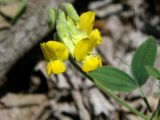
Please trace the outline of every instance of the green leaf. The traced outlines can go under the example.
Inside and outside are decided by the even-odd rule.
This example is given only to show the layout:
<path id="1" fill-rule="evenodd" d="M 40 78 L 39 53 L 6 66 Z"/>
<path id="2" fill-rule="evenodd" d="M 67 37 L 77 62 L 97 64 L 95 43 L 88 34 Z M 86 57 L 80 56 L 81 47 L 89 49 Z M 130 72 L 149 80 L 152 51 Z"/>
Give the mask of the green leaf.
<path id="1" fill-rule="evenodd" d="M 104 88 L 107 88 L 114 91 L 124 92 L 128 92 L 133 90 L 137 88 L 138 87 L 133 79 L 126 73 L 116 68 L 103 66 L 99 68 L 94 71 L 90 72 L 89 75 L 94 78 L 94 80 L 95 84 L 99 85 Z"/>
<path id="2" fill-rule="evenodd" d="M 158 79 L 159 81 L 160 79 L 160 71 L 159 71 L 155 68 L 151 66 L 145 66 L 146 70 L 147 70 L 148 74 Z"/>
<path id="3" fill-rule="evenodd" d="M 149 76 L 149 75 L 146 70 L 145 67 L 146 66 L 153 66 L 155 61 L 156 56 L 157 48 L 156 40 L 152 37 L 149 37 L 147 40 L 138 47 L 134 55 L 132 60 L 131 67 L 132 73 L 135 79 L 139 85 L 140 86 L 142 86 L 147 80 Z"/>

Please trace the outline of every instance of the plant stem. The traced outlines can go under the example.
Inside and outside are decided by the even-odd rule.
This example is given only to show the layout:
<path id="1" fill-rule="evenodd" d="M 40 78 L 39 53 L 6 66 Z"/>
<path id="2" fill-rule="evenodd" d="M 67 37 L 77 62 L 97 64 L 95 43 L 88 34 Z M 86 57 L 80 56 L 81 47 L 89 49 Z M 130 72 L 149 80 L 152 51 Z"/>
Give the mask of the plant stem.
<path id="1" fill-rule="evenodd" d="M 134 108 L 130 106 L 127 102 L 121 99 L 115 95 L 109 90 L 105 88 L 101 87 L 97 84 L 96 83 L 97 87 L 98 87 L 107 95 L 108 95 L 118 102 L 120 104 L 124 106 L 131 111 L 145 120 L 149 120 L 148 117 L 145 116 L 145 115 L 138 111 Z M 76 68 L 85 76 L 94 83 L 94 79 L 82 70 L 76 62 L 75 64 L 75 62 L 72 58 L 71 56 L 69 59 L 72 65 Z"/>
<path id="2" fill-rule="evenodd" d="M 107 88 L 102 88 L 101 86 L 101 90 L 103 90 L 106 94 L 110 96 L 120 104 L 124 106 L 132 112 L 139 116 L 145 120 L 149 120 L 148 117 L 145 116 L 145 115 L 138 111 L 134 108 L 130 106 L 127 102 L 121 99 L 115 95 L 114 94 L 113 95 L 111 91 L 106 89 Z"/>
<path id="3" fill-rule="evenodd" d="M 145 96 L 143 91 L 141 87 L 138 83 L 136 79 L 135 82 L 137 85 L 141 94 L 141 96 L 143 100 L 146 105 L 146 106 L 149 111 L 149 112 L 153 112 L 152 111 L 151 107 L 146 97 Z"/>
<path id="4" fill-rule="evenodd" d="M 153 112 L 149 103 L 146 97 L 145 96 L 143 91 L 141 87 L 139 87 L 141 94 L 143 100 L 147 107 L 149 111 L 149 112 Z"/>
<path id="5" fill-rule="evenodd" d="M 160 99 L 157 106 L 157 109 L 152 113 L 151 120 L 159 120 L 160 116 Z"/>
<path id="6" fill-rule="evenodd" d="M 94 82 L 93 78 L 90 76 L 80 68 L 78 64 L 74 62 L 73 58 L 72 58 L 70 55 L 69 60 L 73 66 L 77 69 L 85 76 L 90 80 L 93 82 Z"/>

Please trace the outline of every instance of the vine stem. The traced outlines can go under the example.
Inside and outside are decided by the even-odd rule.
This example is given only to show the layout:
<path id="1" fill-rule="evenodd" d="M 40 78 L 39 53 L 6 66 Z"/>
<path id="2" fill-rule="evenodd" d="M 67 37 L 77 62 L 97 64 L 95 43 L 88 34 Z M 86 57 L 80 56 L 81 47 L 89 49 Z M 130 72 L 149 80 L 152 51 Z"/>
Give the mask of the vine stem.
<path id="1" fill-rule="evenodd" d="M 130 106 L 127 102 L 122 99 L 121 99 L 115 95 L 109 90 L 103 87 L 100 87 L 100 85 L 96 84 L 95 85 L 102 90 L 105 94 L 110 96 L 111 97 L 120 104 L 124 106 L 132 112 L 134 113 L 145 120 L 149 120 L 149 118 L 134 108 Z M 70 63 L 80 72 L 90 80 L 94 83 L 95 83 L 93 78 L 82 70 L 79 66 L 73 59 L 70 55 L 69 59 Z"/>

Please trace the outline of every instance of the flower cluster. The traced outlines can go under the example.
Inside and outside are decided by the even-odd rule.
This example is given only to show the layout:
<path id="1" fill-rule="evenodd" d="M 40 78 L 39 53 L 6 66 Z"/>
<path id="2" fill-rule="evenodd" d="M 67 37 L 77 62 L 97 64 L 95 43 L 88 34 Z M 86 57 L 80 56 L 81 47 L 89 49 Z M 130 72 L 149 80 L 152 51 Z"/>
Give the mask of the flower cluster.
<path id="1" fill-rule="evenodd" d="M 54 40 L 49 41 L 45 43 L 41 43 L 41 48 L 45 58 L 48 61 L 47 70 L 48 75 L 51 75 L 52 73 L 57 74 L 64 72 L 66 69 L 66 67 L 64 63 L 68 58 L 69 56 L 76 60 L 76 61 L 81 63 L 82 70 L 86 72 L 92 71 L 101 66 L 102 66 L 102 62 L 100 56 L 94 53 L 93 52 L 95 47 L 96 47 L 101 44 L 102 40 L 100 33 L 98 29 L 93 29 L 93 26 L 95 18 L 95 12 L 91 11 L 86 12 L 79 16 L 76 11 L 72 5 L 68 3 L 63 3 L 61 9 L 57 10 L 53 9 L 54 8 L 50 9 L 49 16 L 49 27 L 52 28 L 56 25 L 56 32 L 54 35 Z"/>

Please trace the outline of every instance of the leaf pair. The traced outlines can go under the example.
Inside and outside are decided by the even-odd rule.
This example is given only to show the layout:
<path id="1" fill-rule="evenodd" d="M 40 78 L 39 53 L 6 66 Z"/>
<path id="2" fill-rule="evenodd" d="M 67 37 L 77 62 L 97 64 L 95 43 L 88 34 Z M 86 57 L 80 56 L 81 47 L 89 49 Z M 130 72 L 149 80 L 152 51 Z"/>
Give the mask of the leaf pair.
<path id="1" fill-rule="evenodd" d="M 95 81 L 94 82 L 101 87 L 104 87 L 114 91 L 123 92 L 128 92 L 133 90 L 143 85 L 147 80 L 149 76 L 145 68 L 145 66 L 153 66 L 153 65 L 155 61 L 157 51 L 157 47 L 156 40 L 152 37 L 150 37 L 143 43 L 138 47 L 133 57 L 131 65 L 131 69 L 133 77 L 133 78 L 129 75 L 123 71 L 116 68 L 104 66 L 94 71 L 89 73 L 90 76 L 94 78 Z"/>

